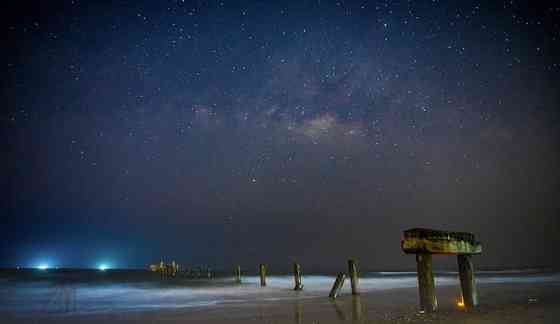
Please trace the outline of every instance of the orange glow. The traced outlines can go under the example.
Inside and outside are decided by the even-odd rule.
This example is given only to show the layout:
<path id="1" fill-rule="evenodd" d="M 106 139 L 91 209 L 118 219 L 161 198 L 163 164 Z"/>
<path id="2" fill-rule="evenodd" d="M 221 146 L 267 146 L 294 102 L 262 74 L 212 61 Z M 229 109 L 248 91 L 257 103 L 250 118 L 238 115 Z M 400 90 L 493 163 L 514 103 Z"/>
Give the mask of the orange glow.
<path id="1" fill-rule="evenodd" d="M 457 306 L 461 308 L 463 308 L 465 306 L 464 303 L 463 297 L 461 297 L 461 299 L 457 301 Z"/>

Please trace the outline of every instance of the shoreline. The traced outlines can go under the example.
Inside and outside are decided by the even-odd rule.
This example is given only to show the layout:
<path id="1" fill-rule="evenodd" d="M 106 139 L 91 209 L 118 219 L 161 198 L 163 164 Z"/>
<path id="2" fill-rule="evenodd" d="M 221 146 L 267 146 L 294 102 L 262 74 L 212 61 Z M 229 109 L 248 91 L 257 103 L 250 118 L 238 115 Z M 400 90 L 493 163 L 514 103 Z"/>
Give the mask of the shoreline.
<path id="1" fill-rule="evenodd" d="M 262 300 L 246 302 L 224 303 L 210 306 L 169 309 L 106 313 L 100 314 L 69 313 L 65 314 L 38 314 L 30 316 L 17 316 L 0 314 L 3 323 L 96 323 L 107 321 L 122 323 L 153 323 L 157 322 L 174 323 L 309 323 L 325 324 L 344 323 L 454 323 L 556 323 L 555 319 L 560 318 L 560 282 L 549 283 L 490 283 L 479 285 L 480 307 L 468 311 L 455 305 L 460 295 L 460 288 L 455 286 L 436 287 L 439 306 L 438 313 L 422 314 L 418 311 L 418 293 L 416 288 L 397 288 L 365 292 L 356 297 L 346 293 L 333 301 L 327 297 L 309 296 L 295 297 L 291 299 L 268 300 L 263 296 Z"/>

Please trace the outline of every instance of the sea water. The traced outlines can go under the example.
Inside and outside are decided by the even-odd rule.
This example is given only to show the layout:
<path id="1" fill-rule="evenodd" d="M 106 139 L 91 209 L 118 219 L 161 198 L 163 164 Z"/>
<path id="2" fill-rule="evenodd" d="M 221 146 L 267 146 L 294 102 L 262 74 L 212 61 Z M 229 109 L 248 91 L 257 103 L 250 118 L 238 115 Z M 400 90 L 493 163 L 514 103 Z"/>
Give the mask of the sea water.
<path id="1" fill-rule="evenodd" d="M 2 272 L 0 276 L 0 313 L 18 315 L 31 315 L 39 313 L 92 313 L 125 312 L 210 307 L 238 303 L 245 303 L 315 298 L 327 296 L 336 277 L 327 275 L 303 275 L 304 291 L 293 292 L 294 278 L 289 275 L 276 275 L 267 277 L 267 287 L 260 287 L 259 276 L 244 276 L 242 284 L 236 284 L 233 277 L 226 276 L 210 279 L 175 278 L 163 280 L 156 274 L 143 271 L 67 271 L 14 270 Z M 416 272 L 367 272 L 361 274 L 359 286 L 362 292 L 401 288 L 416 287 L 417 283 Z M 560 283 L 560 273 L 538 271 L 505 271 L 477 272 L 477 284 L 553 282 Z M 436 273 L 436 286 L 458 285 L 457 273 L 453 272 Z M 345 284 L 341 293 L 350 293 L 350 284 Z"/>

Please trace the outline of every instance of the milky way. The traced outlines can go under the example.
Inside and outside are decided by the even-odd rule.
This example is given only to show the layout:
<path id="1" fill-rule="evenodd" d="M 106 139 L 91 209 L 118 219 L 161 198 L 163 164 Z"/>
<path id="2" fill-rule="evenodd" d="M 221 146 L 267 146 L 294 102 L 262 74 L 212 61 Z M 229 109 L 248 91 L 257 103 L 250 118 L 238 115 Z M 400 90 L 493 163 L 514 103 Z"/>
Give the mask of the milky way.
<path id="1" fill-rule="evenodd" d="M 352 255 L 369 268 L 403 268 L 414 264 L 400 252 L 399 240 L 403 229 L 419 226 L 475 232 L 486 245 L 480 264 L 487 267 L 548 266 L 558 264 L 548 255 L 558 243 L 559 142 L 560 6 L 536 7 L 526 3 L 461 1 L 459 5 L 436 1 L 326 2 L 287 3 L 152 1 L 112 4 L 57 1 L 47 4 L 24 4 L 4 17 L 3 79 L 1 84 L 2 209 L 7 222 L 0 231 L 7 243 L 2 243 L 0 265 L 28 264 L 45 258 L 66 266 L 88 266 L 102 257 L 122 266 L 141 266 L 165 256 L 187 263 L 207 263 L 225 267 L 237 261 L 248 267 L 263 261 L 286 269 L 294 258 L 314 269 L 332 269 Z"/>

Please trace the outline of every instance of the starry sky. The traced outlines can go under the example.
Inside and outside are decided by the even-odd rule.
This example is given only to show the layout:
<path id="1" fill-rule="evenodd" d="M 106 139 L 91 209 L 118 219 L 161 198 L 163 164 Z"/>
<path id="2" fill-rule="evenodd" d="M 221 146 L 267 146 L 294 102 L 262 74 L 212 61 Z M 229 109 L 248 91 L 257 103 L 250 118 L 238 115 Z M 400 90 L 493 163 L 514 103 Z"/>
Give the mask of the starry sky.
<path id="1" fill-rule="evenodd" d="M 517 1 L 320 1 L 19 1 L 2 13 L 0 149 L 0 207 L 2 211 L 0 266 L 30 266 L 45 261 L 57 266 L 89 267 L 103 260 L 115 267 L 143 267 L 162 258 L 188 264 L 206 263 L 225 269 L 238 262 L 248 269 L 263 261 L 278 269 L 289 269 L 291 261 L 299 259 L 305 270 L 328 271 L 345 266 L 346 257 L 357 257 L 365 269 L 413 269 L 415 259 L 400 252 L 401 232 L 414 226 L 474 232 L 483 243 L 484 253 L 474 261 L 480 267 L 560 266 L 553 256 L 560 241 L 559 197 L 560 187 L 560 7 Z"/>

